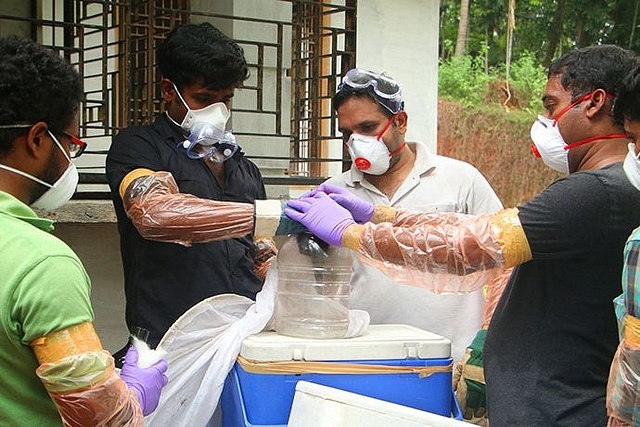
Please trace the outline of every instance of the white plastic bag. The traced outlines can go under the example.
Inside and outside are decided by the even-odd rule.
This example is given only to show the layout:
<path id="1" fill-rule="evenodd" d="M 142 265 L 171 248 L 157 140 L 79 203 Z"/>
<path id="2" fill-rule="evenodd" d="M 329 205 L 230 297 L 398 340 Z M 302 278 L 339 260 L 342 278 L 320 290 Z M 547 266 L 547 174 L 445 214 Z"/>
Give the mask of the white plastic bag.
<path id="1" fill-rule="evenodd" d="M 242 341 L 248 336 L 263 330 L 272 315 L 275 290 L 275 285 L 268 277 L 274 273 L 272 268 L 268 273 L 263 290 L 258 294 L 255 303 L 248 298 L 233 294 L 222 294 L 207 299 L 194 306 L 178 319 L 163 337 L 158 347 L 167 351 L 168 375 L 169 381 L 163 390 L 158 408 L 144 420 L 147 426 L 195 427 L 207 425 L 214 412 L 221 394 L 224 382 L 238 355 Z"/>
<path id="2" fill-rule="evenodd" d="M 145 418 L 145 425 L 152 427 L 200 427 L 208 425 L 218 404 L 227 375 L 231 370 L 239 354 L 243 340 L 249 336 L 266 329 L 273 314 L 276 289 L 278 280 L 277 265 L 275 259 L 267 273 L 263 289 L 257 294 L 255 303 L 248 298 L 233 294 L 225 294 L 214 296 L 200 302 L 187 311 L 174 323 L 161 340 L 157 350 L 166 351 L 168 385 L 163 389 L 158 407 L 154 412 Z M 351 309 L 349 330 L 346 337 L 360 336 L 366 329 L 369 323 L 368 313 Z"/>

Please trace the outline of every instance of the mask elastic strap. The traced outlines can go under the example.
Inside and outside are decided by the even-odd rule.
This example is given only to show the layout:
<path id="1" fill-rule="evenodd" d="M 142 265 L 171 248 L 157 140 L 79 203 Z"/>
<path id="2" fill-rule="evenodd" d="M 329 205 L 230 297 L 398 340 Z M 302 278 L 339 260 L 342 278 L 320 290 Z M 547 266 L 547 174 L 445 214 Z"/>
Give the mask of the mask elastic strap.
<path id="1" fill-rule="evenodd" d="M 68 161 L 70 163 L 71 163 L 71 159 L 70 158 L 66 153 L 66 152 L 59 142 L 57 138 L 47 129 L 47 131 L 54 142 L 63 153 L 63 154 Z"/>
<path id="2" fill-rule="evenodd" d="M 388 130 L 391 126 L 394 121 L 397 114 L 398 113 L 394 113 L 390 118 L 389 120 L 383 129 L 376 137 L 377 140 L 381 140 L 384 135 Z"/>
<path id="3" fill-rule="evenodd" d="M 581 103 L 587 100 L 591 97 L 594 92 L 591 92 L 587 94 L 582 96 L 559 112 L 555 119 L 553 121 L 553 127 L 557 126 L 558 120 L 568 111 L 572 108 Z M 612 94 L 605 93 L 605 97 L 609 99 L 615 98 Z"/>
<path id="4" fill-rule="evenodd" d="M 191 109 L 183 98 L 175 83 L 172 82 L 172 84 L 179 98 L 187 110 L 192 110 Z"/>
<path id="5" fill-rule="evenodd" d="M 54 185 L 48 183 L 34 176 L 22 171 L 6 165 L 0 163 L 0 168 L 4 169 L 32 180 L 40 184 L 50 188 L 54 188 Z M 51 137 L 54 142 L 63 153 L 71 165 L 71 160 L 55 136 L 47 129 L 47 131 Z"/>
<path id="6" fill-rule="evenodd" d="M 389 157 L 391 157 L 399 152 L 403 149 L 406 144 L 406 142 L 399 147 L 395 150 L 389 153 Z"/>
<path id="7" fill-rule="evenodd" d="M 34 176 L 27 173 L 11 167 L 3 164 L 0 164 L 0 169 L 4 169 L 22 176 L 26 178 L 30 179 L 42 185 L 49 187 L 49 188 L 53 188 L 53 185 L 46 182 Z"/>
<path id="8" fill-rule="evenodd" d="M 174 124 L 178 127 L 181 127 L 181 125 L 174 120 L 168 113 L 169 112 L 165 111 L 165 114 L 168 119 Z"/>
<path id="9" fill-rule="evenodd" d="M 614 139 L 623 138 L 628 139 L 628 134 L 611 134 L 604 136 L 598 136 L 592 137 L 566 145 L 564 146 L 564 150 L 569 150 L 576 147 L 595 141 L 599 140 Z"/>
<path id="10" fill-rule="evenodd" d="M 398 113 L 394 113 L 389 120 L 384 128 L 379 134 L 376 138 L 379 142 L 381 140 L 384 135 L 388 130 L 391 126 L 395 119 Z M 389 153 L 389 157 L 391 157 L 399 152 L 403 149 L 406 144 L 406 142 L 405 142 L 395 150 Z"/>

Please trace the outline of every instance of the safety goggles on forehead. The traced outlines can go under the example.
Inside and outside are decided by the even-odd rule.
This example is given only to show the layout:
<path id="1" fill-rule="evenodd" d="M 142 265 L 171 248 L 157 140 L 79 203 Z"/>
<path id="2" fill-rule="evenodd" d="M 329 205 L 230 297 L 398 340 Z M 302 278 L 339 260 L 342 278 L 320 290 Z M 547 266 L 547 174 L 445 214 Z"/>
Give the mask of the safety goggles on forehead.
<path id="1" fill-rule="evenodd" d="M 342 90 L 343 86 L 347 85 L 353 88 L 364 88 L 372 86 L 377 95 L 386 98 L 393 98 L 401 95 L 401 87 L 398 83 L 386 76 L 362 69 L 354 68 L 347 72 L 337 90 Z"/>
<path id="2" fill-rule="evenodd" d="M 387 109 L 392 113 L 396 113 L 404 108 L 404 104 L 401 97 L 402 89 L 399 83 L 384 75 L 361 69 L 355 68 L 348 71 L 337 88 L 339 92 L 348 88 L 359 89 L 363 89 L 371 87 L 376 95 L 376 99 Z"/>
<path id="3" fill-rule="evenodd" d="M 69 139 L 70 143 L 68 146 L 69 150 L 69 158 L 76 158 L 83 154 L 87 147 L 87 143 L 83 141 L 79 138 L 61 130 L 53 130 L 52 128 L 51 133 L 63 136 L 68 139 Z M 18 124 L 16 125 L 1 125 L 0 129 L 23 128 L 29 128 L 34 125 L 22 124 Z"/>

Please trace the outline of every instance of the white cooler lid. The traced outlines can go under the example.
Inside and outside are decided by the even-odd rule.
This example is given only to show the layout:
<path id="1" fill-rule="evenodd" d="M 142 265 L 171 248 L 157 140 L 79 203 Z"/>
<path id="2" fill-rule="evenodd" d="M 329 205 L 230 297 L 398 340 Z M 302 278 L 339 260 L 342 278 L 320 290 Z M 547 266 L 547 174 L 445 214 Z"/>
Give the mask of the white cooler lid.
<path id="1" fill-rule="evenodd" d="M 353 426 L 415 427 L 471 427 L 468 423 L 417 409 L 322 385 L 300 380 L 296 384 L 293 402 L 287 426 L 292 427 L 320 427 Z"/>
<path id="2" fill-rule="evenodd" d="M 441 336 L 409 325 L 391 324 L 384 325 L 370 325 L 365 333 L 359 337 L 344 339 L 316 339 L 289 337 L 271 331 L 258 333 L 245 339 L 242 344 L 240 355 L 249 360 L 262 362 L 295 360 L 318 361 L 405 359 L 417 359 L 448 358 L 451 354 L 451 344 L 450 340 Z"/>

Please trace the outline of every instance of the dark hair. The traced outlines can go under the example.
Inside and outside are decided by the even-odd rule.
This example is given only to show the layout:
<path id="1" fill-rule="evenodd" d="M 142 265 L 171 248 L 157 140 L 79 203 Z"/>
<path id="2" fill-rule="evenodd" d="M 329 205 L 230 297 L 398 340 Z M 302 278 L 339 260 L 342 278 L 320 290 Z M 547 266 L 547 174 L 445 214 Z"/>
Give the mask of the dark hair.
<path id="1" fill-rule="evenodd" d="M 356 88 L 345 86 L 333 95 L 332 100 L 332 105 L 335 111 L 337 111 L 339 107 L 351 97 L 360 98 L 367 98 L 378 104 L 379 109 L 384 113 L 386 117 L 390 118 L 393 114 L 391 111 L 383 106 L 376 95 L 374 89 L 370 86 L 362 88 Z"/>
<path id="2" fill-rule="evenodd" d="M 163 77 L 169 79 L 180 88 L 193 83 L 202 78 L 205 87 L 215 90 L 240 87 L 249 75 L 248 69 L 242 48 L 234 41 L 209 23 L 187 24 L 175 27 L 159 45 L 157 51 L 158 66 Z"/>
<path id="3" fill-rule="evenodd" d="M 551 64 L 548 71 L 548 76 L 561 75 L 560 83 L 566 89 L 572 92 L 572 102 L 597 89 L 602 89 L 613 96 L 617 96 L 620 90 L 622 81 L 624 77 L 636 63 L 636 53 L 614 45 L 597 45 L 574 50 L 562 56 Z"/>
<path id="4" fill-rule="evenodd" d="M 614 103 L 613 111 L 615 122 L 622 124 L 625 120 L 636 121 L 640 121 L 640 62 L 627 75 L 623 80 L 620 92 Z"/>
<path id="5" fill-rule="evenodd" d="M 80 75 L 66 60 L 53 51 L 38 44 L 32 40 L 15 36 L 0 38 L 0 125 L 26 124 L 31 125 L 41 121 L 46 122 L 51 129 L 65 129 L 74 119 L 84 95 Z M 5 155 L 11 150 L 14 140 L 26 129 L 0 129 L 0 157 Z"/>

